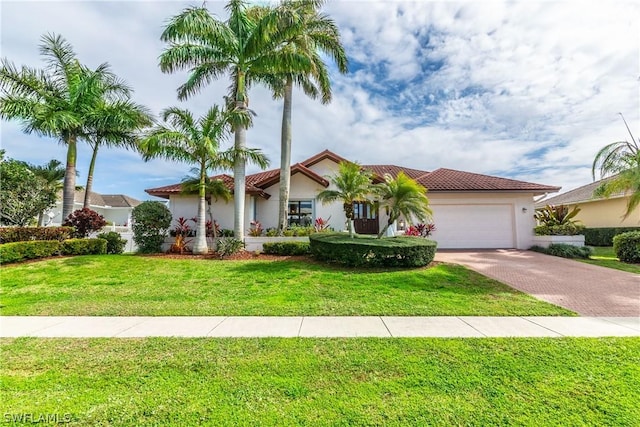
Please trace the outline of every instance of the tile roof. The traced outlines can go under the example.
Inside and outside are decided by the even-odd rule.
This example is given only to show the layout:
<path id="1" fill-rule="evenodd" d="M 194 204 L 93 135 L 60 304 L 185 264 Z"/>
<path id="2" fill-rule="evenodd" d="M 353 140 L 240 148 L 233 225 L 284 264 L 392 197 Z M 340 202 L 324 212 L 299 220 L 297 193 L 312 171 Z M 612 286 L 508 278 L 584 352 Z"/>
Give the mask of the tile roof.
<path id="1" fill-rule="evenodd" d="M 395 177 L 401 171 L 427 188 L 430 192 L 469 191 L 524 191 L 539 194 L 558 191 L 561 187 L 533 183 L 467 172 L 442 168 L 436 170 L 432 172 L 393 165 L 362 165 L 362 167 L 371 170 L 379 181 L 387 173 Z M 325 159 L 329 159 L 337 163 L 348 160 L 328 150 L 325 150 L 299 163 L 292 165 L 291 174 L 301 173 L 326 187 L 330 185 L 328 181 L 308 168 Z M 271 196 L 262 190 L 278 182 L 280 169 L 273 169 L 246 176 L 246 192 L 267 198 Z M 168 198 L 172 194 L 181 193 L 181 183 L 167 186 L 144 190 L 149 194 L 160 197 Z M 213 176 L 212 179 L 222 179 L 229 189 L 233 191 L 233 178 L 225 174 Z"/>
<path id="2" fill-rule="evenodd" d="M 430 192 L 443 191 L 530 191 L 539 193 L 559 191 L 560 187 L 539 184 L 467 172 L 443 168 L 441 168 L 416 179 L 419 183 L 427 188 Z"/>
<path id="3" fill-rule="evenodd" d="M 561 194 L 541 201 L 535 204 L 538 206 L 571 204 L 589 201 L 601 200 L 603 198 L 595 198 L 593 195 L 594 191 L 603 183 L 612 179 L 614 177 L 610 177 L 602 180 L 596 181 Z M 619 193 L 613 196 L 623 196 L 625 193 Z"/>
<path id="4" fill-rule="evenodd" d="M 119 207 L 134 207 L 142 203 L 139 200 L 123 194 L 101 194 L 91 191 L 89 199 L 89 204 L 93 206 L 97 206 L 104 207 L 102 206 Z M 74 192 L 74 203 L 84 204 L 85 190 L 79 190 Z M 61 193 L 59 198 L 62 198 Z"/>

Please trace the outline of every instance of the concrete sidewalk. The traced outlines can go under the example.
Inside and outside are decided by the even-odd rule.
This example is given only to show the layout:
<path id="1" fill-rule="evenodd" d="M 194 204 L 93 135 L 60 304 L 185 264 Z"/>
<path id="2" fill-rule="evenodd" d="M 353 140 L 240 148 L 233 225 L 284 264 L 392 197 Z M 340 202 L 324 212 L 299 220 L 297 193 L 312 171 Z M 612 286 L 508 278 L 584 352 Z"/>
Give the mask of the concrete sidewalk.
<path id="1" fill-rule="evenodd" d="M 464 316 L 450 317 L 393 317 L 389 316 L 339 317 L 153 317 L 40 317 L 1 316 L 0 321 L 0 337 L 112 337 L 121 338 L 144 337 L 389 337 L 563 337 L 640 336 L 640 317 L 468 317 Z"/>

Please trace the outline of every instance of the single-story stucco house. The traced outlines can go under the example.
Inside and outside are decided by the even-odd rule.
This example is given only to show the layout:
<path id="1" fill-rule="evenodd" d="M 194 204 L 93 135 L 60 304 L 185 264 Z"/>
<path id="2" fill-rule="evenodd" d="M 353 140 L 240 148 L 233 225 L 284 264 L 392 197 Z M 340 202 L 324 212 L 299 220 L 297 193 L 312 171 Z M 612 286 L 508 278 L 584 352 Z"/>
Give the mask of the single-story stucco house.
<path id="1" fill-rule="evenodd" d="M 608 198 L 594 197 L 594 192 L 601 184 L 608 179 L 596 181 L 542 201 L 536 204 L 536 207 L 542 207 L 548 205 L 563 205 L 571 207 L 576 206 L 580 208 L 580 212 L 576 215 L 575 219 L 580 220 L 587 228 L 628 227 L 636 227 L 640 226 L 640 209 L 636 209 L 625 220 L 623 217 L 626 212 L 629 196 L 623 193 L 615 194 Z"/>
<path id="2" fill-rule="evenodd" d="M 89 200 L 89 208 L 97 212 L 103 216 L 107 222 L 117 226 L 129 226 L 131 223 L 131 213 L 134 207 L 138 206 L 142 202 L 124 194 L 102 194 L 91 192 Z M 54 208 L 52 208 L 48 214 L 48 220 L 47 225 L 60 225 L 62 222 L 62 194 L 60 194 Z M 83 208 L 85 194 L 84 190 L 75 191 L 74 198 L 74 211 Z"/>
<path id="3" fill-rule="evenodd" d="M 378 181 L 387 173 L 395 176 L 401 171 L 427 188 L 436 230 L 431 238 L 438 242 L 439 248 L 510 248 L 527 249 L 532 246 L 534 222 L 534 197 L 558 191 L 559 187 L 538 184 L 442 168 L 431 172 L 392 165 L 361 165 L 372 172 Z M 339 163 L 347 160 L 331 151 L 326 150 L 291 166 L 291 186 L 289 208 L 289 224 L 312 224 L 318 218 L 328 219 L 332 228 L 336 230 L 345 230 L 346 219 L 340 202 L 324 205 L 316 199 L 317 194 L 331 186 L 328 178 L 336 173 Z M 246 176 L 246 204 L 245 229 L 249 229 L 250 222 L 254 220 L 260 221 L 264 228 L 276 227 L 278 214 L 279 180 L 279 169 L 275 169 Z M 170 209 L 174 218 L 191 218 L 197 216 L 197 196 L 181 194 L 181 183 L 145 190 L 148 194 L 170 200 Z M 358 233 L 376 233 L 387 220 L 385 212 L 376 212 L 372 206 L 364 202 L 355 204 L 355 228 Z M 211 205 L 212 215 L 222 228 L 233 229 L 233 204 L 219 201 Z M 227 175 L 218 175 L 227 185 L 232 191 L 234 178 Z"/>

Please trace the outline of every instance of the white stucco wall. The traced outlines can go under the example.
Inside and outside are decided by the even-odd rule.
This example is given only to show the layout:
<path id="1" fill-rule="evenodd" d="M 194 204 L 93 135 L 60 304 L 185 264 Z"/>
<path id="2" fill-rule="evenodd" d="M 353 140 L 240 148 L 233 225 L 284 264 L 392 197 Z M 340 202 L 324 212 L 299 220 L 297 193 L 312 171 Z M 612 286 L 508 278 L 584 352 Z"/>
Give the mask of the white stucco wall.
<path id="1" fill-rule="evenodd" d="M 198 206 L 198 197 L 194 195 L 172 195 L 170 198 L 169 208 L 174 220 L 171 227 L 175 227 L 175 220 L 181 217 L 189 219 L 197 216 Z M 211 212 L 214 219 L 219 224 L 222 229 L 233 229 L 234 221 L 234 213 L 233 202 L 232 200 L 227 203 L 220 201 L 212 203 L 211 208 Z M 207 211 L 207 219 L 209 219 L 209 215 Z M 247 212 L 248 210 L 248 202 L 247 204 Z"/>

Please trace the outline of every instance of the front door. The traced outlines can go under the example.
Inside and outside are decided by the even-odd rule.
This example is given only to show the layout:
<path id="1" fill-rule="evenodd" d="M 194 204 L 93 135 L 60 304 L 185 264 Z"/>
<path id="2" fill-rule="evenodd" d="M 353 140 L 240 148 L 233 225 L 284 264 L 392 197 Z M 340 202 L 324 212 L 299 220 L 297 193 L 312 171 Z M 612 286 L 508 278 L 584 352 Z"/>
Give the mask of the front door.
<path id="1" fill-rule="evenodd" d="M 354 202 L 353 206 L 354 210 L 354 229 L 357 234 L 376 234 L 379 232 L 378 213 L 377 207 L 368 202 Z"/>

